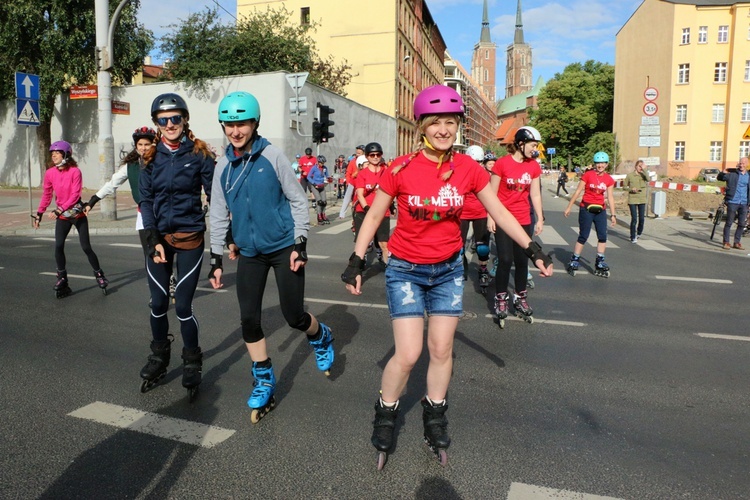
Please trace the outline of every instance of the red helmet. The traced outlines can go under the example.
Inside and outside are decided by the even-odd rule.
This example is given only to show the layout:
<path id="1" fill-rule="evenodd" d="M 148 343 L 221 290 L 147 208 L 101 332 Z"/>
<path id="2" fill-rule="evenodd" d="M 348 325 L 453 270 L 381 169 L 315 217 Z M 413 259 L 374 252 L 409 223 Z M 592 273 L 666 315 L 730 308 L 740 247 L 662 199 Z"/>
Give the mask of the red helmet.
<path id="1" fill-rule="evenodd" d="M 465 111 L 463 101 L 460 95 L 452 88 L 444 85 L 435 85 L 424 89 L 416 97 L 414 103 L 414 111 L 415 119 L 419 120 L 423 116 L 437 114 L 455 114 L 463 116 Z"/>
<path id="2" fill-rule="evenodd" d="M 134 143 L 137 143 L 139 139 L 144 138 L 150 139 L 152 141 L 155 139 L 157 134 L 155 130 L 151 128 L 143 126 L 136 129 L 132 135 Z"/>

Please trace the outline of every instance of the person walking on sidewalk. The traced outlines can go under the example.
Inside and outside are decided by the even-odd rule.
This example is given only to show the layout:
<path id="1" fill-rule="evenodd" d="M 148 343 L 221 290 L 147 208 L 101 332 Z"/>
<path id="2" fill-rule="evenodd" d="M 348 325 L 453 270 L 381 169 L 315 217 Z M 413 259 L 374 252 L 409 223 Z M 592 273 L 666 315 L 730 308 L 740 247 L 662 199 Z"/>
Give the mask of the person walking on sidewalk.
<path id="1" fill-rule="evenodd" d="M 561 188 L 565 193 L 566 197 L 570 194 L 566 188 L 566 184 L 568 180 L 567 170 L 564 166 L 560 166 L 559 173 L 557 181 L 557 188 L 555 198 L 559 198 L 560 190 Z"/>
<path id="2" fill-rule="evenodd" d="M 361 227 L 352 255 L 342 277 L 348 291 L 356 296 L 361 294 L 365 252 L 393 200 L 397 200 L 397 225 L 389 241 L 390 258 L 385 273 L 387 302 L 392 320 L 395 349 L 383 372 L 380 397 L 375 404 L 375 420 L 371 441 L 378 451 L 379 465 L 391 447 L 399 402 L 410 374 L 423 349 L 425 313 L 428 319 L 427 338 L 429 357 L 426 380 L 426 394 L 422 401 L 425 441 L 445 464 L 445 451 L 450 444 L 445 413 L 448 407 L 446 399 L 452 372 L 452 354 L 454 337 L 462 311 L 463 279 L 462 244 L 460 233 L 460 216 L 466 194 L 474 192 L 501 228 L 523 247 L 545 276 L 552 275 L 551 261 L 529 237 L 492 191 L 487 172 L 471 158 L 452 150 L 464 110 L 463 99 L 454 89 L 437 84 L 421 91 L 413 102 L 419 146 L 414 153 L 397 158 L 380 177 L 379 188 Z"/>
<path id="3" fill-rule="evenodd" d="M 748 209 L 748 203 L 750 203 L 750 175 L 748 172 L 748 157 L 743 157 L 739 161 L 735 169 L 731 169 L 727 171 L 723 170 L 717 175 L 717 180 L 726 182 L 725 196 L 724 199 L 727 206 L 726 217 L 726 221 L 723 232 L 723 248 L 728 249 L 732 248 L 745 250 L 741 242 L 742 233 L 747 223 Z M 738 226 L 735 232 L 733 243 L 730 247 L 731 229 L 736 216 L 738 220 Z"/>
<path id="4" fill-rule="evenodd" d="M 610 217 L 612 226 L 616 226 L 616 218 L 613 194 L 614 180 L 606 171 L 609 161 L 608 153 L 600 151 L 594 154 L 593 158 L 594 168 L 586 171 L 581 177 L 580 181 L 563 214 L 567 218 L 570 214 L 573 205 L 579 196 L 583 193 L 579 214 L 579 234 L 567 270 L 574 277 L 579 268 L 579 260 L 585 244 L 590 235 L 592 223 L 597 231 L 597 254 L 595 264 L 594 274 L 601 277 L 609 277 L 610 268 L 604 260 L 605 256 L 607 237 L 607 203 L 612 211 Z"/>
<path id="5" fill-rule="evenodd" d="M 326 163 L 326 156 L 320 155 L 317 158 L 317 164 L 311 168 L 307 175 L 307 179 L 314 197 L 316 205 L 317 221 L 318 225 L 330 224 L 325 212 L 327 204 L 326 187 L 329 181 L 330 176 Z"/>
<path id="6" fill-rule="evenodd" d="M 73 292 L 69 287 L 66 267 L 65 242 L 70 230 L 75 226 L 79 236 L 79 242 L 93 270 L 98 285 L 105 295 L 108 282 L 100 266 L 99 260 L 90 243 L 89 226 L 84 204 L 81 200 L 82 186 L 82 174 L 72 154 L 72 147 L 68 142 L 60 140 L 52 143 L 50 147 L 52 163 L 45 172 L 43 183 L 43 192 L 33 224 L 35 229 L 39 228 L 42 216 L 51 203 L 54 194 L 57 207 L 49 213 L 48 217 L 55 220 L 55 258 L 57 270 L 57 280 L 54 288 L 57 298 L 62 298 Z"/>
<path id="7" fill-rule="evenodd" d="M 236 275 L 237 293 L 241 317 L 242 336 L 251 359 L 254 387 L 247 403 L 252 410 L 251 421 L 256 424 L 275 404 L 276 380 L 262 326 L 262 302 L 269 271 L 273 269 L 283 316 L 290 327 L 305 333 L 309 343 L 314 350 L 318 369 L 328 374 L 334 360 L 333 339 L 331 329 L 304 310 L 305 266 L 308 260 L 306 249 L 310 220 L 305 193 L 289 167 L 289 161 L 280 150 L 258 134 L 261 111 L 257 99 L 248 92 L 232 92 L 219 103 L 218 119 L 229 142 L 224 156 L 218 161 L 213 182 L 210 218 L 211 232 L 211 268 L 208 279 L 215 290 L 223 287 L 223 246 L 228 244 L 230 260 L 238 260 Z"/>
<path id="8" fill-rule="evenodd" d="M 169 302 L 169 289 L 172 264 L 176 259 L 178 281 L 175 288 L 175 312 L 179 321 L 183 347 L 182 352 L 183 368 L 182 385 L 188 390 L 191 401 L 201 381 L 202 367 L 202 353 L 199 343 L 199 324 L 193 313 L 193 299 L 198 282 L 204 253 L 205 214 L 202 205 L 201 188 L 210 203 L 214 164 L 214 156 L 208 145 L 193 134 L 189 127 L 189 111 L 185 100 L 175 92 L 156 96 L 151 105 L 152 120 L 158 128 L 155 146 L 143 154 L 144 167 L 139 176 L 140 211 L 142 215 L 148 250 L 146 264 L 151 300 L 150 323 L 152 336 L 151 347 L 152 354 L 140 374 L 144 381 L 141 388 L 144 393 L 165 374 L 171 355 L 171 338 L 167 313 Z"/>
<path id="9" fill-rule="evenodd" d="M 630 235 L 631 243 L 636 243 L 643 233 L 645 221 L 646 191 L 649 179 L 648 172 L 645 168 L 645 164 L 641 159 L 635 163 L 634 170 L 627 175 L 624 182 L 624 186 L 628 189 L 628 204 L 630 211 L 631 218 L 630 229 Z"/>

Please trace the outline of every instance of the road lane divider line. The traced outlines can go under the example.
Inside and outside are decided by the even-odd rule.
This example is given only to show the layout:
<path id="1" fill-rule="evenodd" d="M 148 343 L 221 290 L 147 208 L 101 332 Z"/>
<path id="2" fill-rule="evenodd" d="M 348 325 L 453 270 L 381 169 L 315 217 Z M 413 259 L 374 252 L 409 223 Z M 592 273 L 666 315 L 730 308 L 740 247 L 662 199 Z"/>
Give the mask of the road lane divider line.
<path id="1" fill-rule="evenodd" d="M 704 338 L 716 339 L 729 340 L 750 341 L 750 337 L 739 336 L 722 334 L 700 333 L 695 333 L 695 335 Z"/>
<path id="2" fill-rule="evenodd" d="M 506 500 L 602 500 L 623 500 L 615 497 L 603 496 L 545 487 L 527 484 L 523 483 L 513 482 L 510 487 Z"/>
<path id="3" fill-rule="evenodd" d="M 731 284 L 734 282 L 730 280 L 718 279 L 704 278 L 690 277 L 672 276 L 668 276 L 656 275 L 654 279 L 661 280 L 681 281 L 690 282 L 708 283 L 721 284 Z"/>
<path id="4" fill-rule="evenodd" d="M 582 327 L 586 326 L 586 323 L 567 321 L 562 320 L 542 319 L 538 318 L 537 316 L 533 316 L 534 320 L 534 324 L 539 323 L 543 323 L 552 325 L 571 326 L 578 327 Z M 506 321 L 524 321 L 514 315 L 509 315 L 506 319 Z M 497 317 L 493 314 L 486 314 L 485 318 L 495 319 L 493 318 Z"/>
<path id="5" fill-rule="evenodd" d="M 159 437 L 206 448 L 212 448 L 221 443 L 233 435 L 237 431 L 219 427 L 166 416 L 108 403 L 98 401 L 73 411 L 67 415 L 103 424 Z"/>
<path id="6" fill-rule="evenodd" d="M 72 278 L 90 280 L 94 280 L 96 279 L 93 275 L 91 276 L 72 274 L 67 274 L 67 278 Z M 43 275 L 57 277 L 57 274 L 52 272 L 41 272 L 40 275 Z"/>
<path id="7" fill-rule="evenodd" d="M 329 304 L 336 305 L 344 305 L 356 307 L 376 308 L 381 309 L 386 309 L 388 308 L 387 304 L 361 303 L 363 302 L 352 302 L 336 300 L 310 298 L 306 297 L 304 302 L 309 302 Z"/>

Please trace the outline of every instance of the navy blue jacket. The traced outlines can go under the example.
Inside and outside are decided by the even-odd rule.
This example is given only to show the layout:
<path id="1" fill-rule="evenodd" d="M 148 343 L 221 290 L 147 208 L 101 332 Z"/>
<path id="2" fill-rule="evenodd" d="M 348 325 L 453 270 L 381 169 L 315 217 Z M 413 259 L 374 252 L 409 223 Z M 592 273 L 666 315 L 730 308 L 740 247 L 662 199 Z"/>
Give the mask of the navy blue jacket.
<path id="1" fill-rule="evenodd" d="M 738 170 L 735 168 L 720 172 L 717 177 L 717 180 L 726 182 L 725 195 L 725 202 L 730 202 L 734 196 L 737 186 L 739 174 Z M 746 199 L 750 202 L 750 182 L 748 185 L 748 191 Z"/>
<path id="2" fill-rule="evenodd" d="M 193 152 L 194 143 L 185 136 L 178 149 L 174 152 L 161 142 L 156 145 L 156 151 L 153 161 L 146 166 L 139 176 L 139 190 L 141 199 L 139 205 L 145 229 L 157 229 L 161 235 L 177 232 L 188 232 L 205 231 L 206 227 L 201 198 L 201 187 L 206 194 L 209 203 L 214 170 L 214 156 Z"/>

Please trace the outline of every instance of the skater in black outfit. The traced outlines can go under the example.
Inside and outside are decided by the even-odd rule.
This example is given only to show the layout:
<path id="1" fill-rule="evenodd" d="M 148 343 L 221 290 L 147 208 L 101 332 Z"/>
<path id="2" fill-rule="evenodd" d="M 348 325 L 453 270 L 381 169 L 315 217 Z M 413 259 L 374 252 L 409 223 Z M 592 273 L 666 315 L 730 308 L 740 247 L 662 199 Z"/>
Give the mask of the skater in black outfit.
<path id="1" fill-rule="evenodd" d="M 564 191 L 566 195 L 570 195 L 565 186 L 568 180 L 567 171 L 564 166 L 560 166 L 560 171 L 558 177 L 557 184 L 557 188 L 555 198 L 559 198 L 560 188 Z"/>
<path id="2" fill-rule="evenodd" d="M 191 401 L 201 381 L 202 354 L 198 339 L 199 325 L 193 314 L 193 299 L 199 278 L 204 250 L 205 215 L 201 200 L 201 187 L 209 200 L 214 169 L 214 155 L 205 142 L 197 139 L 188 126 L 189 114 L 187 105 L 180 95 L 169 93 L 158 96 L 153 102 L 151 109 L 152 118 L 158 129 L 155 146 L 142 155 L 145 167 L 139 176 L 140 208 L 148 246 L 146 265 L 152 301 L 150 320 L 152 335 L 151 349 L 153 353 L 141 371 L 142 383 L 141 390 L 145 392 L 166 373 L 171 351 L 171 338 L 167 316 L 169 301 L 169 286 L 172 262 L 176 260 L 178 281 L 175 290 L 175 308 L 183 341 L 183 374 L 182 385 L 187 388 Z"/>
<path id="3" fill-rule="evenodd" d="M 76 162 L 73 158 L 71 145 L 65 141 L 56 141 L 50 145 L 52 165 L 45 171 L 42 197 L 33 223 L 35 230 L 39 227 L 43 215 L 50 204 L 54 192 L 57 208 L 48 214 L 48 218 L 56 220 L 55 231 L 55 257 L 57 268 L 57 281 L 54 287 L 57 298 L 62 298 L 72 293 L 68 283 L 66 267 L 66 257 L 64 252 L 65 240 L 74 225 L 79 235 L 79 242 L 93 269 L 97 283 L 105 295 L 108 282 L 100 266 L 98 258 L 90 245 L 88 219 L 84 211 L 85 205 L 81 200 L 82 184 L 82 175 Z"/>

